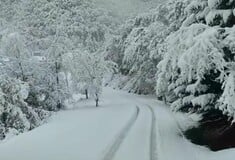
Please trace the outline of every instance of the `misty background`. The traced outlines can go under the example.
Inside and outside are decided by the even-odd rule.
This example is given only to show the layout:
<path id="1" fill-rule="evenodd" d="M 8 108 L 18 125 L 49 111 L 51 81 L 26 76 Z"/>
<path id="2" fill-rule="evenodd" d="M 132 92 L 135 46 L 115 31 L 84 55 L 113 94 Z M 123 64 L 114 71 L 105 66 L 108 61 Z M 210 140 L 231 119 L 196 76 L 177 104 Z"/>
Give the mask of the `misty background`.
<path id="1" fill-rule="evenodd" d="M 160 3 L 165 2 L 162 0 L 93 0 L 97 3 L 96 4 L 103 8 L 106 8 L 110 10 L 115 14 L 123 18 L 130 17 L 128 16 L 133 16 L 139 13 L 144 12 L 150 9 L 150 8 L 154 8 Z"/>

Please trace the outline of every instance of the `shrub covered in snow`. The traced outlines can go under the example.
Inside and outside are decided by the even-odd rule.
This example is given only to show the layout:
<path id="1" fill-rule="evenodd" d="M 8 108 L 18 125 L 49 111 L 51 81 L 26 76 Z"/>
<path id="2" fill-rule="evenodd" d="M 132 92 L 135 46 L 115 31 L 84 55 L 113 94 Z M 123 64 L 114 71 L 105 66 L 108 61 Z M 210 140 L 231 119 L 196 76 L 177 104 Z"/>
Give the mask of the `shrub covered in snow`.
<path id="1" fill-rule="evenodd" d="M 25 100 L 28 96 L 29 88 L 28 84 L 22 81 L 12 78 L 5 76 L 1 76 L 0 79 L 0 128 L 1 132 L 0 133 L 0 137 L 1 139 L 5 138 L 6 135 L 14 129 L 17 133 L 19 133 L 30 130 L 36 127 L 41 124 L 42 120 L 48 116 L 49 116 L 49 112 L 46 111 L 41 109 L 34 108 L 28 105 L 25 101 Z"/>

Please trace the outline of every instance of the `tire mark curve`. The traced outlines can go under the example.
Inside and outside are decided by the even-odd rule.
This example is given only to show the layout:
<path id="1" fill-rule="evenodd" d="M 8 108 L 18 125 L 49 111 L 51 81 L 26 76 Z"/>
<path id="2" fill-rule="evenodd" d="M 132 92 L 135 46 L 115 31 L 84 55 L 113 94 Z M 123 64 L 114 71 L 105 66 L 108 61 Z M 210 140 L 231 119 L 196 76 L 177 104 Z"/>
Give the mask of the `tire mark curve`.
<path id="1" fill-rule="evenodd" d="M 152 107 L 148 105 L 147 107 L 150 109 L 152 117 L 151 133 L 149 134 L 151 134 L 150 137 L 150 160 L 156 160 L 158 159 L 157 148 L 157 140 L 156 125 L 156 117 L 154 111 Z"/>
<path id="2" fill-rule="evenodd" d="M 129 132 L 136 121 L 139 115 L 140 109 L 137 105 L 136 108 L 136 110 L 134 114 L 132 116 L 128 122 L 124 127 L 119 133 L 117 136 L 116 140 L 113 142 L 107 152 L 105 153 L 103 158 L 101 159 L 104 160 L 109 160 L 113 159 L 113 158 L 120 147 L 125 138 Z"/>

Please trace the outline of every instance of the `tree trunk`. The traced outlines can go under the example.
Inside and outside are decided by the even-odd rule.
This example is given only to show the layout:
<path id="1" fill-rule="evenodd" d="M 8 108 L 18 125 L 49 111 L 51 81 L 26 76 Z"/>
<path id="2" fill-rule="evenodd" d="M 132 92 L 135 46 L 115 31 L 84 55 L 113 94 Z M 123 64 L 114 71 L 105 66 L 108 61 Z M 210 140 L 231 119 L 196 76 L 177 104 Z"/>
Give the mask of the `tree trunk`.
<path id="1" fill-rule="evenodd" d="M 26 76 L 24 75 L 24 71 L 23 66 L 21 60 L 20 51 L 18 47 L 17 49 L 17 53 L 16 57 L 19 61 L 18 65 L 19 63 L 20 72 L 21 70 L 22 81 L 25 81 L 26 80 Z"/>
<path id="2" fill-rule="evenodd" d="M 99 104 L 98 103 L 98 99 L 96 99 L 96 106 L 97 108 Z"/>
<path id="3" fill-rule="evenodd" d="M 86 99 L 90 98 L 89 97 L 88 94 L 88 90 L 86 88 L 85 91 Z"/>
<path id="4" fill-rule="evenodd" d="M 100 105 L 98 104 L 99 102 L 98 94 L 96 94 L 96 100 L 95 98 L 96 103 L 96 107 L 98 107 Z"/>
<path id="5" fill-rule="evenodd" d="M 55 69 L 56 69 L 56 85 L 57 85 L 57 93 L 59 88 L 59 69 L 60 69 L 59 66 L 58 62 L 55 62 Z M 62 108 L 61 100 L 60 99 L 57 101 L 57 109 L 61 109 Z M 59 97 L 60 98 L 60 97 Z"/>
<path id="6" fill-rule="evenodd" d="M 66 80 L 66 84 L 69 91 L 70 88 L 68 76 L 67 72 L 65 76 Z"/>
<path id="7" fill-rule="evenodd" d="M 56 83 L 58 87 L 59 85 L 59 67 L 58 62 L 55 62 L 55 65 L 56 69 L 55 67 L 56 71 Z"/>
<path id="8" fill-rule="evenodd" d="M 21 62 L 19 62 L 19 66 L 21 71 L 22 81 L 25 81 L 26 80 L 26 76 L 25 78 L 23 67 Z"/>
<path id="9" fill-rule="evenodd" d="M 166 96 L 165 94 L 162 98 L 165 105 L 166 104 L 167 104 Z"/>

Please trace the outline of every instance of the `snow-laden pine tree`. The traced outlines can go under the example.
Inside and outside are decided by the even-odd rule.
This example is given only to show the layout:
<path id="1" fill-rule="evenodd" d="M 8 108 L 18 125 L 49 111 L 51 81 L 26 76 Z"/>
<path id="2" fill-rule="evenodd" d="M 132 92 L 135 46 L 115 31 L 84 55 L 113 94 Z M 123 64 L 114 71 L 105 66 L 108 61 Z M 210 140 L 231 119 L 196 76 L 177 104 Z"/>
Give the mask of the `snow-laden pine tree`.
<path id="1" fill-rule="evenodd" d="M 172 107 L 177 110 L 180 109 L 205 109 L 210 106 L 214 104 L 214 99 L 216 96 L 217 92 L 221 92 L 221 86 L 218 85 L 223 78 L 224 77 L 220 77 L 220 72 L 224 73 L 225 60 L 224 60 L 220 42 L 220 33 L 204 24 L 194 24 L 189 27 L 183 28 L 168 37 L 167 42 L 167 51 L 164 56 L 163 60 L 158 64 L 159 72 L 157 75 L 158 79 L 157 88 L 157 95 L 160 96 L 163 92 L 163 96 L 167 96 L 167 101 L 172 102 Z M 213 86 L 213 89 L 208 86 Z"/>
<path id="2" fill-rule="evenodd" d="M 234 106 L 231 100 L 234 94 L 233 86 L 234 58 L 234 50 L 233 46 L 234 34 L 234 29 L 233 25 L 235 24 L 233 12 L 234 6 L 234 1 L 220 0 L 201 0 L 199 1 L 192 1 L 186 6 L 187 17 L 184 21 L 182 27 L 174 33 L 168 36 L 164 44 L 165 48 L 163 52 L 163 60 L 158 64 L 157 83 L 156 89 L 158 97 L 166 98 L 167 102 L 171 102 L 171 107 L 175 110 L 183 110 L 189 112 L 201 112 L 217 110 L 221 110 L 226 115 L 234 119 Z"/>

